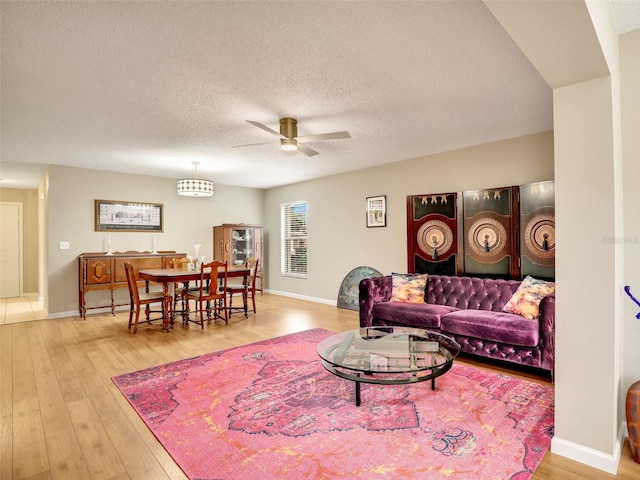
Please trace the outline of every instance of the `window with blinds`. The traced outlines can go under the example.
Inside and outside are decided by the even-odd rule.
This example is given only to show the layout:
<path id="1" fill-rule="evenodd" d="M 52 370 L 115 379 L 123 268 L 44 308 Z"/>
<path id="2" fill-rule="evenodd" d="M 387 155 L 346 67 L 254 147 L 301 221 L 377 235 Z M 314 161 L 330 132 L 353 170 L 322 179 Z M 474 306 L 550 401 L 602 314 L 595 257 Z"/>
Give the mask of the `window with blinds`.
<path id="1" fill-rule="evenodd" d="M 306 278 L 307 274 L 307 202 L 293 202 L 281 205 L 281 272 L 283 276 Z"/>

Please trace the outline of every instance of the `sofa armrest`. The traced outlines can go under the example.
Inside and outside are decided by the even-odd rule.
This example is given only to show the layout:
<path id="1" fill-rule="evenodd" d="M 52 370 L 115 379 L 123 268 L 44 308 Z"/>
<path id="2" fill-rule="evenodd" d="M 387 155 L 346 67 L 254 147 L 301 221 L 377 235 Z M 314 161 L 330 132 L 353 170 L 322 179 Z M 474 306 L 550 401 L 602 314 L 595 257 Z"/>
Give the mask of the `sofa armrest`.
<path id="1" fill-rule="evenodd" d="M 545 296 L 540 303 L 539 325 L 540 333 L 541 367 L 550 370 L 553 375 L 555 359 L 555 294 Z"/>
<path id="2" fill-rule="evenodd" d="M 360 281 L 359 286 L 359 304 L 360 326 L 365 327 L 372 326 L 373 318 L 373 308 L 375 304 L 390 301 L 391 297 L 392 284 L 392 280 L 391 276 L 381 276 L 383 277 L 366 278 Z"/>

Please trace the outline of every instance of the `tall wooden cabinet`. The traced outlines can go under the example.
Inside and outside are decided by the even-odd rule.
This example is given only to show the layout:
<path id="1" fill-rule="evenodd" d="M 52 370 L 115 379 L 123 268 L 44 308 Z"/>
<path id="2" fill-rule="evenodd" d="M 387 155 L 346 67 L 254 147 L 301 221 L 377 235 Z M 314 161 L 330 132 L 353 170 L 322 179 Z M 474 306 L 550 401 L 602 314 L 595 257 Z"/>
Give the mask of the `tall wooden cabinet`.
<path id="1" fill-rule="evenodd" d="M 214 260 L 218 261 L 227 262 L 229 266 L 240 265 L 244 265 L 247 258 L 253 257 L 259 260 L 258 266 L 256 289 L 263 293 L 264 275 L 263 240 L 263 226 L 244 224 L 223 224 L 218 226 L 213 226 L 213 248 Z"/>

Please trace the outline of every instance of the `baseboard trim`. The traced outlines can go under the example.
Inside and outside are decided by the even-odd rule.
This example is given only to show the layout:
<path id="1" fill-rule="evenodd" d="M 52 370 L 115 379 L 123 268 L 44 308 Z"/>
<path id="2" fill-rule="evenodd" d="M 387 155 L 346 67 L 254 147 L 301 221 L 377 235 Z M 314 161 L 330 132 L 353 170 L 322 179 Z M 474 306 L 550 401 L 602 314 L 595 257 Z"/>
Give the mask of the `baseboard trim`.
<path id="1" fill-rule="evenodd" d="M 316 297 L 312 297 L 308 296 L 295 294 L 288 292 L 279 291 L 271 290 L 265 290 L 265 292 L 276 295 L 305 300 L 328 305 L 337 306 L 337 300 L 333 301 L 334 300 L 329 300 Z"/>
<path id="2" fill-rule="evenodd" d="M 75 316 L 79 316 L 79 315 L 78 311 L 70 311 L 68 312 L 62 312 L 50 313 L 47 315 L 47 319 L 51 319 L 66 318 Z"/>
<path id="3" fill-rule="evenodd" d="M 73 310 L 75 311 L 60 312 L 48 314 L 47 319 L 54 319 L 71 317 L 76 316 L 81 316 L 77 310 Z M 98 314 L 111 313 L 111 306 L 108 307 L 92 309 L 87 312 L 87 316 Z M 124 306 L 119 306 L 114 308 L 115 311 L 125 311 L 130 309 L 129 304 Z"/>
<path id="4" fill-rule="evenodd" d="M 617 472 L 625 436 L 625 425 L 623 421 L 619 428 L 615 446 L 613 454 L 609 454 L 566 440 L 553 436 L 551 443 L 551 452 L 606 472 L 615 475 Z"/>

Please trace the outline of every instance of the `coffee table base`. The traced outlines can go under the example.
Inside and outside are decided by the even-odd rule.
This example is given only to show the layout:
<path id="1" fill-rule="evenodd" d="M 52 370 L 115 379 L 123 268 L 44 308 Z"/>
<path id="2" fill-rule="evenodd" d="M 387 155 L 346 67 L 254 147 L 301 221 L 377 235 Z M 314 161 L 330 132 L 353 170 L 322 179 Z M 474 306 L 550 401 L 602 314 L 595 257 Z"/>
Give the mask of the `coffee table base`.
<path id="1" fill-rule="evenodd" d="M 358 408 L 361 404 L 361 383 L 363 383 L 359 381 L 355 381 L 355 403 Z M 435 378 L 431 378 L 431 390 L 435 392 Z"/>

